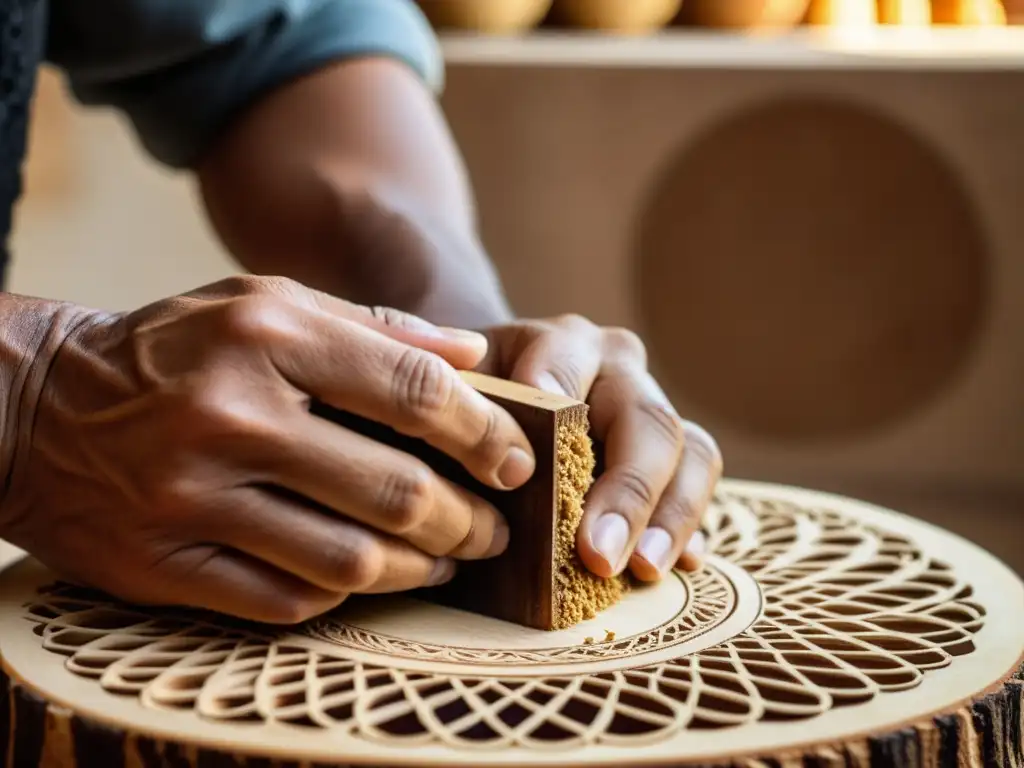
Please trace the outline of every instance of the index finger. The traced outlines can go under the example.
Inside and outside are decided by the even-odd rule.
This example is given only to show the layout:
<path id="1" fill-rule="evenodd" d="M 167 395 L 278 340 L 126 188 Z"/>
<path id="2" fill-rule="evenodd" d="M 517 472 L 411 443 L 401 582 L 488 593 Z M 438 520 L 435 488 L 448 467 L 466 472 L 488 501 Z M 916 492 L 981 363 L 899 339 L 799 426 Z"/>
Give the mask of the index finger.
<path id="1" fill-rule="evenodd" d="M 275 366 L 295 386 L 332 407 L 387 426 L 404 435 L 420 439 L 454 459 L 481 482 L 498 489 L 513 489 L 525 483 L 534 472 L 535 456 L 525 433 L 509 413 L 465 382 L 448 362 L 433 353 L 394 340 L 357 323 L 344 321 L 322 312 L 311 312 L 299 319 L 300 330 L 289 335 L 288 343 L 271 345 L 271 356 Z"/>
<path id="2" fill-rule="evenodd" d="M 209 300 L 264 296 L 280 298 L 290 305 L 327 314 L 337 318 L 357 323 L 398 341 L 425 349 L 441 356 L 456 368 L 468 370 L 479 364 L 488 351 L 488 339 L 483 334 L 461 329 L 438 326 L 420 317 L 388 307 L 368 306 L 354 303 L 306 286 L 294 280 L 282 277 L 247 275 L 236 275 L 195 290 L 183 295 Z"/>

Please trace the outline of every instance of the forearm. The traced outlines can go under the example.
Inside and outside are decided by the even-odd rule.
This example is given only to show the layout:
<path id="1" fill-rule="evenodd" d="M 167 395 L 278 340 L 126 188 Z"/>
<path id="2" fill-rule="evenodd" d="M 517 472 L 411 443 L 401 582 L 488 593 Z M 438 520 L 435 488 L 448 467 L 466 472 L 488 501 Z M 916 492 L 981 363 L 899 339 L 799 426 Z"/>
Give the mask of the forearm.
<path id="1" fill-rule="evenodd" d="M 477 238 L 471 190 L 457 150 L 433 96 L 412 71 L 394 61 L 369 59 L 334 65 L 276 91 L 239 119 L 206 156 L 199 167 L 200 186 L 212 223 L 229 250 L 248 270 L 261 274 L 285 274 L 313 287 L 363 303 L 394 306 L 443 324 L 478 327 L 507 320 L 511 315 L 495 272 Z"/>

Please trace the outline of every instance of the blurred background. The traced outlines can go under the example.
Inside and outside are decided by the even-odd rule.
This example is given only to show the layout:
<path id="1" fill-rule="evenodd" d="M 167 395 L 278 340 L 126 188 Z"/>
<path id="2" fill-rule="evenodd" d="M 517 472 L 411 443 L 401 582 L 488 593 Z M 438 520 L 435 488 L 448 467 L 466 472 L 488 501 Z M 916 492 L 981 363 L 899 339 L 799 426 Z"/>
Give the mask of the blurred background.
<path id="1" fill-rule="evenodd" d="M 712 429 L 722 444 L 729 476 L 790 483 L 853 495 L 918 516 L 973 539 L 1024 572 L 1024 0 L 420 0 L 441 36 L 449 68 L 443 103 L 466 158 L 477 190 L 483 235 L 518 311 L 529 316 L 579 312 L 599 322 L 634 327 L 648 342 L 652 366 L 682 413 Z M 37 102 L 25 202 L 20 207 L 11 290 L 117 309 L 133 307 L 237 272 L 208 229 L 189 183 L 146 160 L 117 116 L 73 107 L 53 73 L 45 73 Z"/>

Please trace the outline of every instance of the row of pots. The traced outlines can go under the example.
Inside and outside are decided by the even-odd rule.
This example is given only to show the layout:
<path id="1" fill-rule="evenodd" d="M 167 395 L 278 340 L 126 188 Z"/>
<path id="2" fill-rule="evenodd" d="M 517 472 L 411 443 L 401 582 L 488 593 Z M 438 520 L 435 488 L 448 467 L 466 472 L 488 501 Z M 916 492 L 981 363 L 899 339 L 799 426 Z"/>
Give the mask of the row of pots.
<path id="1" fill-rule="evenodd" d="M 648 32 L 676 23 L 713 28 L 784 28 L 804 23 L 821 25 L 874 24 L 926 25 L 931 24 L 975 25 L 1000 25 L 1008 22 L 1002 0 L 419 0 L 420 5 L 434 26 L 440 29 L 458 29 L 497 33 L 521 32 L 545 23 L 559 26 L 625 32 Z"/>

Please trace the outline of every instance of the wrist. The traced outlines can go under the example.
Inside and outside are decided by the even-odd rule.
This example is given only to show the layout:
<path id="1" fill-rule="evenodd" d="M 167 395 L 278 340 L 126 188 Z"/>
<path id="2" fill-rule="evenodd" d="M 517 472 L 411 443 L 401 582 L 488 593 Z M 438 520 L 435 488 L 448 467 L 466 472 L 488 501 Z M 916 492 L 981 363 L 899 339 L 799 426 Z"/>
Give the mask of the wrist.
<path id="1" fill-rule="evenodd" d="M 51 367 L 67 339 L 96 312 L 71 304 L 3 293 L 0 299 L 0 395 L 2 399 L 0 415 L 0 537 L 17 545 L 17 537 L 11 534 L 25 510 L 24 466 L 29 456 L 38 409 Z"/>

